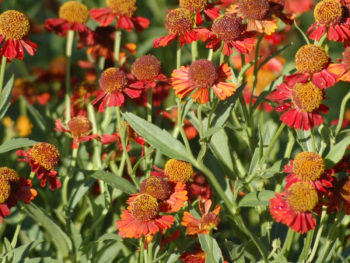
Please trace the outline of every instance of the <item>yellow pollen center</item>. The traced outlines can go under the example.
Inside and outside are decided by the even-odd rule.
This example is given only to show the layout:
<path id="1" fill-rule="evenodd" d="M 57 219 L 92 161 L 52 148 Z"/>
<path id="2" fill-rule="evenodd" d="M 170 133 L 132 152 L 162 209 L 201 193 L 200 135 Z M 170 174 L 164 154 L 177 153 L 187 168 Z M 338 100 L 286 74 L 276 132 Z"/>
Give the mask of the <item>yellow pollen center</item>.
<path id="1" fill-rule="evenodd" d="M 310 184 L 302 182 L 297 182 L 290 186 L 288 190 L 286 191 L 288 192 L 287 197 L 287 201 L 296 212 L 304 212 L 311 211 L 314 209 L 318 202 L 318 196 L 316 191 Z"/>
<path id="2" fill-rule="evenodd" d="M 270 6 L 268 0 L 239 0 L 238 2 L 238 6 L 240 11 L 243 15 L 246 18 L 251 19 L 260 20 L 264 19 L 270 10 Z"/>
<path id="3" fill-rule="evenodd" d="M 73 137 L 78 137 L 85 136 L 89 134 L 92 128 L 92 125 L 90 121 L 84 116 L 75 116 L 77 117 L 74 117 L 68 122 L 68 126 L 71 133 Z"/>
<path id="4" fill-rule="evenodd" d="M 118 68 L 107 68 L 101 75 L 99 82 L 101 89 L 108 93 L 116 92 L 120 91 L 124 88 L 127 83 L 127 81 L 126 76 L 124 72 Z"/>
<path id="5" fill-rule="evenodd" d="M 32 131 L 33 126 L 30 120 L 27 116 L 23 115 L 21 115 L 17 120 L 16 126 L 16 130 L 18 133 L 20 137 L 26 137 L 30 135 Z"/>
<path id="6" fill-rule="evenodd" d="M 0 167 L 0 179 L 12 182 L 15 182 L 19 180 L 20 178 L 17 172 L 14 170 L 10 168 L 6 167 Z"/>
<path id="7" fill-rule="evenodd" d="M 64 19 L 71 23 L 77 23 L 84 24 L 88 21 L 89 17 L 89 11 L 87 7 L 83 4 L 79 2 L 75 1 L 70 1 L 66 2 L 60 7 L 59 12 L 59 18 Z"/>
<path id="8" fill-rule="evenodd" d="M 133 201 L 130 206 L 130 211 L 133 216 L 137 219 L 141 221 L 147 221 L 152 219 L 156 217 L 158 213 L 159 207 L 159 205 L 157 199 L 148 194 L 139 194 Z"/>
<path id="9" fill-rule="evenodd" d="M 168 198 L 170 193 L 169 190 L 169 186 L 168 184 L 163 178 L 155 176 L 151 176 L 143 181 L 140 186 L 140 193 L 144 193 L 152 196 L 158 199 L 159 200 L 164 200 Z"/>
<path id="10" fill-rule="evenodd" d="M 59 163 L 60 159 L 59 153 L 56 147 L 55 146 L 48 143 L 42 142 L 44 143 L 39 143 L 33 146 L 33 147 L 30 152 L 30 156 L 34 162 L 38 163 L 42 167 L 47 170 L 51 170 Z"/>
<path id="11" fill-rule="evenodd" d="M 187 9 L 191 12 L 200 12 L 204 10 L 207 4 L 207 0 L 180 0 L 179 3 L 180 7 L 183 8 Z"/>
<path id="12" fill-rule="evenodd" d="M 7 200 L 10 195 L 11 189 L 10 183 L 6 180 L 2 179 L 0 179 L 0 204 L 2 204 Z"/>
<path id="13" fill-rule="evenodd" d="M 139 58 L 132 64 L 131 71 L 134 76 L 139 80 L 151 80 L 158 76 L 161 70 L 161 64 L 160 62 L 155 56 L 151 55 L 146 55 Z"/>
<path id="14" fill-rule="evenodd" d="M 194 62 L 193 62 L 189 68 L 188 75 L 190 80 L 193 84 L 199 88 L 206 88 L 210 87 L 214 85 L 218 78 L 217 70 L 215 65 L 210 61 L 205 59 L 201 59 Z"/>
<path id="15" fill-rule="evenodd" d="M 311 82 L 308 82 L 304 84 L 302 83 L 298 83 L 293 87 L 292 92 L 292 101 L 297 108 L 303 111 L 311 113 L 315 110 L 317 110 L 322 102 L 323 98 L 323 91 L 316 86 Z"/>
<path id="16" fill-rule="evenodd" d="M 165 26 L 169 33 L 177 35 L 182 35 L 191 30 L 193 27 L 194 22 L 193 17 L 190 11 L 186 9 L 182 8 L 178 8 L 172 10 L 167 14 L 165 22 Z"/>
<path id="17" fill-rule="evenodd" d="M 320 178 L 323 173 L 324 173 L 325 169 L 324 161 L 323 160 L 321 156 L 316 153 L 312 152 L 302 152 L 297 154 L 293 162 L 293 173 L 297 175 L 298 177 L 304 181 L 314 181 Z"/>
<path id="18" fill-rule="evenodd" d="M 342 6 L 340 2 L 336 0 L 323 0 L 316 5 L 314 11 L 314 16 L 316 21 L 321 24 L 330 25 L 339 23 L 342 18 L 343 11 Z"/>
<path id="19" fill-rule="evenodd" d="M 308 44 L 301 47 L 297 52 L 295 56 L 295 65 L 297 70 L 302 73 L 307 73 L 312 74 L 318 72 L 319 72 L 324 69 L 325 69 L 329 62 L 329 59 L 323 47 L 317 46 L 312 44 Z"/>
<path id="20" fill-rule="evenodd" d="M 226 14 L 221 16 L 214 20 L 212 28 L 212 30 L 218 37 L 224 41 L 233 41 L 237 39 L 241 34 L 243 31 L 243 26 L 240 18 L 239 18 L 234 15 L 230 14 Z"/>
<path id="21" fill-rule="evenodd" d="M 26 15 L 18 11 L 14 10 L 10 10 L 3 12 L 0 16 L 0 34 L 4 36 L 5 36 L 6 39 L 16 39 L 20 40 L 28 34 L 30 29 L 30 24 L 28 19 Z"/>
<path id="22" fill-rule="evenodd" d="M 181 161 L 174 159 L 169 159 L 165 165 L 165 170 L 164 168 L 165 173 L 168 177 L 169 181 L 174 182 L 181 182 L 185 183 L 191 179 L 193 175 L 193 168 L 191 164 L 187 162 Z"/>
<path id="23" fill-rule="evenodd" d="M 106 2 L 108 7 L 111 9 L 112 9 L 113 13 L 117 15 L 117 16 L 124 15 L 131 17 L 134 13 L 136 10 L 136 0 L 107 0 Z"/>

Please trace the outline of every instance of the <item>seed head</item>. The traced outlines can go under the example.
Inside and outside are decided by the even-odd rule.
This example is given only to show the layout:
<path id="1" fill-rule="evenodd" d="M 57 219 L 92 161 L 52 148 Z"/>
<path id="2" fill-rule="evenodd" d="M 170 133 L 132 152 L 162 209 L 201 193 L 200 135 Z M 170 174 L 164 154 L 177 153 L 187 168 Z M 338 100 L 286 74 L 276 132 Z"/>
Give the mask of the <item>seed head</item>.
<path id="1" fill-rule="evenodd" d="M 302 152 L 297 154 L 294 160 L 293 165 L 293 173 L 295 174 L 304 181 L 314 181 L 320 178 L 323 173 L 324 173 L 325 169 L 324 161 L 323 160 L 321 156 L 316 153 L 312 152 Z"/>
<path id="2" fill-rule="evenodd" d="M 210 61 L 205 59 L 201 59 L 192 63 L 189 69 L 188 73 L 190 81 L 199 88 L 206 88 L 210 87 L 214 85 L 218 78 L 217 70 L 215 65 Z"/>
<path id="3" fill-rule="evenodd" d="M 318 72 L 319 72 L 324 69 L 325 69 L 329 62 L 329 59 L 326 52 L 323 47 L 317 46 L 313 44 L 309 44 L 301 47 L 297 52 L 295 56 L 295 65 L 297 70 L 302 73 L 307 73 L 312 74 Z"/>
<path id="4" fill-rule="evenodd" d="M 224 41 L 233 41 L 237 39 L 242 33 L 243 31 L 243 27 L 242 23 L 240 19 L 234 15 L 230 14 L 226 14 L 221 16 L 214 20 L 212 28 L 212 30 L 218 37 Z"/>
<path id="5" fill-rule="evenodd" d="M 189 10 L 182 8 L 178 8 L 176 9 L 170 10 L 166 17 L 165 24 L 165 26 L 169 33 L 177 35 L 182 35 L 189 31 L 193 28 L 194 20 L 193 21 L 193 16 Z"/>
<path id="6" fill-rule="evenodd" d="M 84 24 L 88 21 L 89 17 L 89 11 L 87 7 L 83 4 L 79 2 L 75 1 L 70 1 L 66 2 L 62 5 L 61 6 L 59 10 L 59 18 L 65 19 L 66 20 L 71 23 L 77 23 Z"/>
<path id="7" fill-rule="evenodd" d="M 158 213 L 159 207 L 159 205 L 157 199 L 148 194 L 139 194 L 133 201 L 130 206 L 130 211 L 133 216 L 137 219 L 141 221 L 147 221 L 152 219 L 156 217 Z"/>
<path id="8" fill-rule="evenodd" d="M 133 15 L 137 8 L 136 5 L 136 0 L 106 0 L 107 5 L 113 12 L 115 14 L 118 16 L 123 15 L 130 17 Z"/>
<path id="9" fill-rule="evenodd" d="M 314 209 L 318 202 L 318 196 L 316 190 L 309 184 L 305 182 L 297 182 L 290 186 L 287 191 L 287 200 L 288 202 L 295 211 L 300 212 L 304 212 L 311 211 Z"/>
<path id="10" fill-rule="evenodd" d="M 131 70 L 132 74 L 139 80 L 141 81 L 146 80 L 151 80 L 158 76 L 161 71 L 161 64 L 160 62 L 155 56 L 151 55 L 145 55 L 141 57 L 135 60 L 135 61 L 132 65 Z"/>
<path id="11" fill-rule="evenodd" d="M 306 112 L 310 112 L 310 113 L 319 108 L 323 100 L 323 91 L 316 86 L 315 86 L 311 81 L 304 84 L 302 83 L 297 83 L 292 90 L 292 100 L 296 107 L 301 110 Z"/>
<path id="12" fill-rule="evenodd" d="M 28 35 L 30 28 L 30 24 L 28 19 L 26 15 L 18 11 L 14 10 L 10 10 L 3 12 L 0 16 L 0 34 L 4 36 L 5 36 L 6 39 L 16 39 L 20 40 L 24 37 Z"/>
<path id="13" fill-rule="evenodd" d="M 54 145 L 44 142 L 42 142 L 35 145 L 31 148 L 30 155 L 31 159 L 47 170 L 51 170 L 59 163 L 60 159 L 59 153 L 57 149 Z"/>
<path id="14" fill-rule="evenodd" d="M 185 183 L 191 179 L 193 175 L 193 168 L 191 164 L 187 162 L 181 161 L 174 159 L 169 159 L 165 165 L 165 169 L 164 170 L 168 177 L 169 181 L 174 182 L 181 182 Z"/>
<path id="15" fill-rule="evenodd" d="M 101 89 L 108 93 L 120 91 L 126 86 L 127 82 L 126 76 L 124 72 L 121 69 L 117 68 L 107 68 L 101 75 L 99 82 Z"/>

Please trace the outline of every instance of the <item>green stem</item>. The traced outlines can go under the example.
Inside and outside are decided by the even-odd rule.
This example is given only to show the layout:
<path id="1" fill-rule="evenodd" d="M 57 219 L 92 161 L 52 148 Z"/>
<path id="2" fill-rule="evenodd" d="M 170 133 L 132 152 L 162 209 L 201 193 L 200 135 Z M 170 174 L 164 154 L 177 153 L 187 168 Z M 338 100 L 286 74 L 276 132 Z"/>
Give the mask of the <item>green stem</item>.
<path id="1" fill-rule="evenodd" d="M 144 244 L 143 239 L 140 239 L 140 263 L 143 263 L 144 261 Z"/>
<path id="2" fill-rule="evenodd" d="M 304 246 L 302 251 L 299 257 L 298 262 L 303 262 L 307 257 L 310 252 L 310 249 L 312 242 L 314 234 L 314 230 L 312 230 L 307 233 L 306 238 L 304 238 Z"/>
<path id="3" fill-rule="evenodd" d="M 96 140 L 94 140 L 94 168 L 95 170 L 100 169 L 102 168 L 101 155 L 101 147 L 100 143 Z M 93 134 L 98 134 L 98 130 L 96 118 L 93 106 L 89 103 L 87 107 L 89 119 L 90 120 L 92 124 L 92 128 Z"/>
<path id="4" fill-rule="evenodd" d="M 177 42 L 177 46 L 176 57 L 176 68 L 179 69 L 181 65 L 181 46 L 179 42 Z"/>
<path id="5" fill-rule="evenodd" d="M 74 36 L 74 32 L 73 30 L 69 30 L 67 34 L 66 51 L 66 72 L 65 85 L 66 89 L 65 98 L 66 118 L 66 122 L 67 124 L 71 117 L 71 102 L 70 104 L 72 90 L 71 89 L 71 84 L 70 80 L 71 76 L 71 59 L 73 47 Z"/>
<path id="6" fill-rule="evenodd" d="M 194 158 L 189 142 L 187 137 L 184 131 L 183 125 L 182 110 L 181 99 L 179 98 L 177 98 L 177 106 L 178 110 L 177 123 L 178 128 L 179 126 L 180 133 L 185 144 L 186 149 L 191 158 L 194 159 Z"/>
<path id="7" fill-rule="evenodd" d="M 0 94 L 1 94 L 3 87 L 4 81 L 5 71 L 7 59 L 5 56 L 2 56 L 1 64 L 0 73 Z M 2 103 L 1 100 L 0 103 Z"/>
<path id="8" fill-rule="evenodd" d="M 105 59 L 106 61 L 105 57 L 101 56 L 99 58 L 98 65 L 100 70 L 103 71 L 105 66 Z"/>
<path id="9" fill-rule="evenodd" d="M 207 60 L 212 61 L 213 55 L 213 49 L 209 49 L 208 54 Z"/>
<path id="10" fill-rule="evenodd" d="M 11 247 L 14 248 L 16 247 L 18 239 L 19 234 L 21 227 L 22 222 L 24 218 L 24 207 L 22 204 L 20 210 L 20 215 L 19 220 L 16 227 L 14 235 L 11 242 Z"/>
<path id="11" fill-rule="evenodd" d="M 250 115 L 252 115 L 252 104 L 256 88 L 258 79 L 258 69 L 259 71 L 258 64 L 258 59 L 260 47 L 260 45 L 264 37 L 264 34 L 260 36 L 257 42 L 255 53 L 255 58 L 253 74 L 253 81 L 252 94 L 250 98 L 249 107 L 249 109 Z"/>
<path id="12" fill-rule="evenodd" d="M 72 158 L 69 171 L 65 177 L 63 182 L 62 191 L 62 202 L 65 207 L 68 203 L 68 186 L 70 177 L 74 176 L 73 175 L 77 160 L 78 150 L 78 148 L 73 148 L 72 154 Z M 78 146 L 79 148 L 79 143 Z"/>
<path id="13" fill-rule="evenodd" d="M 201 149 L 198 155 L 197 160 L 197 161 L 201 161 L 203 159 L 206 152 L 207 144 L 206 146 L 206 141 L 203 141 L 204 132 L 203 129 L 202 109 L 202 105 L 201 103 L 198 107 L 197 112 L 199 124 L 199 131 L 200 141 Z M 209 129 L 210 120 L 209 119 L 211 117 L 208 117 L 208 126 L 207 129 Z"/>
<path id="14" fill-rule="evenodd" d="M 316 149 L 315 135 L 314 132 L 313 128 L 311 126 L 310 133 L 311 140 L 312 150 L 313 152 L 317 152 Z"/>
<path id="15" fill-rule="evenodd" d="M 315 257 L 319 244 L 320 240 L 323 230 L 324 227 L 327 219 L 326 214 L 327 214 L 327 210 L 326 207 L 323 207 L 320 223 L 316 236 L 314 244 L 312 249 L 311 254 L 308 259 L 307 262 L 309 263 L 313 262 L 313 258 Z"/>
<path id="16" fill-rule="evenodd" d="M 29 179 L 32 180 L 33 180 L 35 176 L 35 172 L 32 171 L 29 176 Z"/>
<path id="17" fill-rule="evenodd" d="M 252 136 L 252 128 L 250 125 L 250 119 L 248 111 L 246 104 L 246 103 L 242 94 L 239 97 L 241 107 L 243 114 L 243 115 L 245 122 L 245 126 L 248 139 L 249 143 L 249 146 L 252 153 L 254 152 L 255 146 L 254 140 Z"/>
<path id="18" fill-rule="evenodd" d="M 147 251 L 148 253 L 148 262 L 152 263 L 153 261 L 153 240 L 149 243 Z"/>
<path id="19" fill-rule="evenodd" d="M 297 24 L 296 20 L 294 20 L 294 24 L 297 29 L 304 39 L 307 44 L 310 44 L 310 42 L 308 38 L 303 31 Z"/>
<path id="20" fill-rule="evenodd" d="M 336 137 L 339 133 L 341 129 L 344 118 L 346 107 L 347 102 L 350 100 L 350 92 L 348 92 L 348 94 L 344 97 L 342 101 L 339 116 L 339 120 L 335 131 L 335 135 Z"/>
<path id="21" fill-rule="evenodd" d="M 290 228 L 288 228 L 288 232 L 282 248 L 280 254 L 285 256 L 287 258 L 294 238 L 295 232 Z"/>
<path id="22" fill-rule="evenodd" d="M 193 41 L 191 45 L 191 52 L 192 58 L 192 62 L 196 61 L 198 57 L 198 43 L 197 41 Z"/>
<path id="23" fill-rule="evenodd" d="M 119 65 L 119 56 L 120 52 L 121 38 L 121 31 L 119 30 L 118 29 L 115 33 L 114 46 L 114 50 L 115 66 L 118 67 Z"/>

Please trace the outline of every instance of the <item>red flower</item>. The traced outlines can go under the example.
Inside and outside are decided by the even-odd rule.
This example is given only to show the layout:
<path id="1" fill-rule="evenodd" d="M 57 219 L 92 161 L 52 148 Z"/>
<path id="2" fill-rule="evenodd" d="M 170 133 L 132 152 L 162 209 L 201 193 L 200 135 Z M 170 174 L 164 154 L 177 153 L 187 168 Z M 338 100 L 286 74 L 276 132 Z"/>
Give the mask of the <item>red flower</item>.
<path id="1" fill-rule="evenodd" d="M 132 196 L 131 196 L 127 202 L 129 204 L 128 208 L 124 210 L 120 220 L 116 222 L 117 229 L 119 230 L 119 234 L 124 238 L 140 238 L 146 236 L 151 236 L 160 231 L 170 228 L 174 222 L 174 217 L 167 215 L 159 215 L 159 204 L 157 199 L 147 194 L 137 194 Z"/>
<path id="2" fill-rule="evenodd" d="M 280 194 L 276 193 L 276 197 L 271 199 L 269 207 L 271 215 L 276 221 L 285 224 L 296 232 L 303 234 L 315 228 L 316 224 L 316 221 L 312 213 L 313 209 L 317 206 L 319 200 L 317 192 L 310 183 L 302 182 L 296 182 L 287 189 Z"/>
<path id="3" fill-rule="evenodd" d="M 150 21 L 143 17 L 135 16 L 134 14 L 136 10 L 136 0 L 131 0 L 127 1 L 123 0 L 106 0 L 107 8 L 95 8 L 90 10 L 90 14 L 91 18 L 98 22 L 102 26 L 106 26 L 111 25 L 114 20 L 117 20 L 115 28 L 119 28 L 124 29 L 130 32 L 134 28 L 139 32 L 145 29 L 149 26 Z"/>
<path id="4" fill-rule="evenodd" d="M 195 172 L 192 180 L 193 181 L 188 183 L 189 199 L 191 201 L 197 200 L 197 199 L 205 201 L 211 198 L 212 194 L 212 192 L 211 188 L 206 179 L 205 176 L 200 173 L 196 172 Z"/>
<path id="5" fill-rule="evenodd" d="M 301 152 L 296 155 L 294 161 L 292 160 L 289 165 L 285 166 L 284 172 L 289 174 L 286 179 L 286 190 L 292 185 L 297 182 L 307 182 L 311 184 L 319 193 L 325 193 L 327 188 L 331 188 L 333 185 L 333 177 L 334 171 L 330 169 L 326 170 L 325 169 L 324 161 L 322 157 L 316 153 L 312 152 Z"/>
<path id="6" fill-rule="evenodd" d="M 212 213 L 211 211 L 210 213 L 210 208 L 212 204 L 212 200 L 206 200 L 204 204 L 204 210 L 203 208 L 203 204 L 200 200 L 199 204 L 200 210 L 202 215 L 200 219 L 197 218 L 190 213 L 188 212 L 184 212 L 184 213 L 181 224 L 182 225 L 186 227 L 186 231 L 188 235 L 205 234 L 209 234 L 212 229 L 217 227 L 220 221 L 219 215 L 220 211 L 220 206 L 216 206 Z"/>
<path id="7" fill-rule="evenodd" d="M 56 131 L 69 133 L 73 138 L 73 148 L 77 149 L 79 145 L 79 143 L 89 141 L 98 138 L 98 134 L 89 135 L 91 131 L 92 127 L 92 125 L 90 121 L 84 116 L 76 116 L 69 120 L 68 124 L 67 122 L 68 128 L 66 128 L 62 123 L 61 119 L 57 119 L 56 121 L 56 125 L 55 129 Z"/>
<path id="8" fill-rule="evenodd" d="M 165 27 L 169 33 L 167 36 L 158 38 L 153 41 L 153 48 L 165 47 L 179 37 L 179 42 L 182 47 L 186 43 L 191 43 L 200 39 L 204 41 L 207 40 L 209 30 L 204 28 L 193 28 L 193 16 L 190 11 L 184 8 L 178 8 L 169 11 L 166 17 L 165 23 Z"/>
<path id="9" fill-rule="evenodd" d="M 30 28 L 30 24 L 28 19 L 26 15 L 18 11 L 14 10 L 9 10 L 4 12 L 0 16 L 0 43 L 1 45 L 4 41 L 4 45 L 1 49 L 1 54 L 10 60 L 16 58 L 22 60 L 24 57 L 24 52 L 23 47 L 32 57 L 36 52 L 38 45 L 28 40 L 28 35 Z"/>
<path id="10" fill-rule="evenodd" d="M 27 151 L 21 150 L 17 150 L 17 155 L 26 157 L 23 159 L 18 159 L 18 161 L 28 162 L 31 167 L 31 171 L 36 173 L 39 180 L 41 180 L 41 186 L 44 187 L 46 186 L 47 178 L 49 181 L 50 189 L 55 190 L 61 187 L 61 182 L 56 178 L 60 175 L 53 169 L 59 164 L 60 160 L 59 152 L 55 146 L 45 142 L 40 142 L 35 145 Z"/>
<path id="11" fill-rule="evenodd" d="M 346 1 L 342 0 L 324 0 L 316 4 L 314 11 L 314 15 L 316 22 L 311 25 L 308 30 L 306 34 L 310 34 L 310 38 L 313 40 L 319 41 L 324 34 L 327 34 L 327 38 L 334 41 L 338 42 L 349 43 L 350 39 L 350 19 L 349 15 L 347 11 Z"/>
<path id="12" fill-rule="evenodd" d="M 312 44 L 308 44 L 301 47 L 297 52 L 295 56 L 295 66 L 298 71 L 299 72 L 304 74 L 312 80 L 313 84 L 322 89 L 328 88 L 334 85 L 337 80 L 337 76 L 329 71 L 330 60 L 326 52 L 323 47 Z"/>
<path id="13" fill-rule="evenodd" d="M 87 7 L 83 4 L 79 2 L 75 1 L 68 1 L 61 6 L 59 10 L 59 18 L 51 18 L 46 20 L 45 26 L 48 31 L 54 31 L 57 35 L 62 37 L 66 37 L 69 30 L 77 31 L 80 39 L 79 43 L 83 43 L 93 44 L 93 34 L 91 30 L 85 25 L 89 18 L 89 12 Z M 77 48 L 83 48 L 83 45 L 79 44 Z"/>
<path id="14" fill-rule="evenodd" d="M 179 3 L 180 7 L 188 10 L 193 13 L 194 11 L 196 14 L 196 24 L 197 26 L 201 25 L 204 21 L 202 17 L 203 13 L 205 17 L 207 20 L 213 20 L 219 16 L 220 14 L 220 8 L 214 6 L 220 3 L 210 3 L 209 4 L 207 0 L 180 0 Z"/>
<path id="15" fill-rule="evenodd" d="M 246 25 L 242 25 L 242 19 L 238 17 L 234 14 L 225 14 L 215 19 L 212 26 L 211 31 L 207 37 L 209 42 L 207 43 L 206 47 L 214 50 L 214 51 L 218 50 L 221 46 L 221 41 L 223 44 L 222 53 L 228 56 L 233 53 L 233 46 L 239 53 L 247 53 L 251 52 L 255 45 L 255 34 L 251 32 L 246 32 Z"/>
<path id="16" fill-rule="evenodd" d="M 98 91 L 97 98 L 92 101 L 93 106 L 94 105 L 99 103 L 98 109 L 100 112 L 104 112 L 106 107 L 111 107 L 115 106 L 120 107 L 124 103 L 125 99 L 124 93 L 131 98 L 136 98 L 140 96 L 142 90 L 133 88 L 127 86 L 128 82 L 127 76 L 121 69 L 117 68 L 107 68 L 101 75 L 99 82 L 100 86 L 100 90 Z"/>
<path id="17" fill-rule="evenodd" d="M 284 0 L 285 4 L 285 10 L 289 13 L 302 14 L 312 9 L 313 5 L 313 0 Z"/>
<path id="18" fill-rule="evenodd" d="M 284 112 L 280 118 L 282 122 L 295 129 L 309 130 L 311 127 L 318 126 L 323 123 L 323 118 L 320 113 L 328 113 L 328 107 L 322 104 L 321 104 L 325 96 L 324 91 L 315 86 L 312 82 L 308 81 L 308 75 L 298 73 L 287 77 L 286 77 L 284 82 L 279 86 L 276 89 L 269 97 L 272 101 L 275 101 L 282 105 L 275 108 L 279 112 Z"/>
<path id="19" fill-rule="evenodd" d="M 31 180 L 20 177 L 16 171 L 7 167 L 0 167 L 0 222 L 2 222 L 2 218 L 4 218 L 10 214 L 10 208 L 17 205 L 18 201 L 21 201 L 28 205 L 37 195 L 37 191 L 31 187 Z"/>
<path id="20" fill-rule="evenodd" d="M 196 102 L 203 104 L 209 102 L 209 87 L 213 90 L 215 94 L 220 100 L 224 100 L 233 95 L 236 89 L 236 85 L 234 83 L 226 81 L 231 79 L 231 70 L 227 64 L 223 64 L 218 68 L 210 61 L 203 58 L 192 63 L 191 66 L 183 66 L 179 69 L 175 69 L 172 74 L 172 85 L 176 95 L 180 98 L 183 98 L 191 93 L 191 98 Z"/>
<path id="21" fill-rule="evenodd" d="M 206 256 L 205 252 L 199 249 L 195 252 L 191 253 L 186 252 L 182 254 L 180 258 L 182 262 L 187 263 L 205 263 L 206 257 Z"/>

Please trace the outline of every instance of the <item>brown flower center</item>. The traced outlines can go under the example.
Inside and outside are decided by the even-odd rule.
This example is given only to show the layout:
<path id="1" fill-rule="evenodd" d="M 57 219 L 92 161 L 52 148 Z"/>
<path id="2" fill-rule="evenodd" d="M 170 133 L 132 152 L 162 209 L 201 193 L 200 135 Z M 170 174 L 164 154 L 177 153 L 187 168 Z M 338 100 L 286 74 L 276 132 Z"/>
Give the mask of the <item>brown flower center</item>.
<path id="1" fill-rule="evenodd" d="M 214 85 L 218 78 L 217 70 L 215 65 L 210 61 L 205 59 L 201 59 L 192 63 L 190 67 L 188 73 L 190 81 L 195 85 L 200 88 L 206 88 L 210 87 Z"/>
<path id="2" fill-rule="evenodd" d="M 0 34 L 4 36 L 7 39 L 16 39 L 20 40 L 28 34 L 30 29 L 30 24 L 28 19 L 26 15 L 18 11 L 14 10 L 10 10 L 3 12 L 0 16 Z"/>
<path id="3" fill-rule="evenodd" d="M 240 19 L 234 15 L 230 14 L 226 14 L 221 16 L 214 20 L 212 28 L 212 30 L 218 37 L 224 41 L 233 41 L 238 37 L 240 36 L 243 31 L 243 27 L 242 23 Z"/>
<path id="4" fill-rule="evenodd" d="M 117 15 L 117 16 L 124 15 L 129 16 L 127 17 L 132 17 L 137 8 L 136 5 L 136 0 L 106 0 L 107 5 L 111 10 L 112 8 L 113 13 Z"/>
<path id="5" fill-rule="evenodd" d="M 2 204 L 8 199 L 10 195 L 11 189 L 10 183 L 6 180 L 2 179 L 0 179 L 0 204 Z"/>
<path id="6" fill-rule="evenodd" d="M 155 56 L 151 55 L 146 55 L 139 58 L 132 64 L 131 71 L 134 76 L 139 80 L 151 80 L 158 76 L 161 70 L 161 64 L 160 62 Z"/>
<path id="7" fill-rule="evenodd" d="M 68 126 L 71 133 L 73 137 L 78 137 L 85 136 L 89 134 L 92 128 L 92 125 L 90 121 L 84 116 L 75 116 L 77 117 L 73 117 L 68 123 Z"/>
<path id="8" fill-rule="evenodd" d="M 297 154 L 294 160 L 293 165 L 293 173 L 295 174 L 304 181 L 314 181 L 320 178 L 323 173 L 324 173 L 325 169 L 324 162 L 321 156 L 316 153 L 312 152 L 302 152 Z"/>
<path id="9" fill-rule="evenodd" d="M 193 168 L 191 164 L 187 162 L 181 161 L 174 159 L 169 159 L 165 165 L 165 169 L 164 170 L 166 174 L 168 177 L 169 181 L 174 182 L 181 182 L 185 183 L 191 179 L 193 175 Z"/>
<path id="10" fill-rule="evenodd" d="M 193 27 L 194 22 L 193 17 L 190 11 L 186 9 L 182 8 L 178 8 L 176 9 L 170 10 L 166 17 L 165 24 L 165 26 L 169 33 L 177 35 L 182 35 L 191 30 Z"/>
<path id="11" fill-rule="evenodd" d="M 118 68 L 107 68 L 101 75 L 99 82 L 101 89 L 108 93 L 120 91 L 126 86 L 127 82 L 126 76 L 124 72 Z"/>
<path id="12" fill-rule="evenodd" d="M 298 109 L 302 110 L 306 112 L 310 112 L 310 113 L 317 109 L 318 109 L 322 102 L 324 96 L 322 90 L 315 86 L 311 81 L 304 84 L 302 83 L 297 83 L 292 90 L 292 101 Z"/>
<path id="13" fill-rule="evenodd" d="M 318 23 L 328 25 L 335 24 L 339 23 L 342 18 L 343 11 L 342 6 L 340 2 L 336 0 L 325 0 L 318 2 L 314 10 L 314 15 L 315 19 Z"/>
<path id="14" fill-rule="evenodd" d="M 207 0 L 180 0 L 179 3 L 180 7 L 183 8 L 187 9 L 191 12 L 200 12 L 204 10 L 207 5 Z"/>
<path id="15" fill-rule="evenodd" d="M 152 196 L 158 199 L 159 200 L 164 200 L 168 198 L 170 193 L 169 186 L 168 184 L 163 178 L 155 176 L 151 176 L 143 181 L 140 186 L 140 193 L 144 193 Z"/>
<path id="16" fill-rule="evenodd" d="M 59 18 L 64 19 L 71 23 L 77 23 L 84 24 L 88 21 L 89 17 L 89 11 L 87 7 L 83 4 L 79 2 L 75 1 L 69 1 L 67 2 L 66 2 L 62 5 L 61 6 L 59 10 Z"/>
<path id="17" fill-rule="evenodd" d="M 303 182 L 297 182 L 290 186 L 288 190 L 287 199 L 288 202 L 295 211 L 300 212 L 304 212 L 311 211 L 314 209 L 318 202 L 318 196 L 316 191 L 310 184 Z"/>
<path id="18" fill-rule="evenodd" d="M 309 44 L 301 47 L 297 52 L 295 56 L 295 65 L 297 70 L 302 73 L 308 73 L 312 74 L 318 72 L 319 72 L 325 68 L 329 62 L 329 59 L 326 52 L 323 47 L 317 46 L 313 44 Z"/>
<path id="19" fill-rule="evenodd" d="M 56 147 L 55 146 L 45 142 L 43 142 L 37 144 L 33 146 L 30 152 L 30 156 L 34 162 L 38 163 L 41 166 L 47 170 L 51 170 L 59 163 L 60 159 L 59 153 Z"/>
<path id="20" fill-rule="evenodd" d="M 131 214 L 137 219 L 141 221 L 147 221 L 152 219 L 156 217 L 158 213 L 159 207 L 159 205 L 157 199 L 148 194 L 139 194 L 133 201 L 131 204 L 130 209 Z"/>
<path id="21" fill-rule="evenodd" d="M 6 167 L 0 167 L 0 179 L 7 180 L 5 181 L 15 182 L 19 180 L 20 178 L 17 172 L 14 170 L 10 168 Z"/>
<path id="22" fill-rule="evenodd" d="M 238 6 L 240 11 L 243 15 L 246 18 L 250 19 L 261 20 L 265 18 L 268 13 L 270 9 L 269 3 L 268 0 L 239 0 L 238 2 Z"/>

